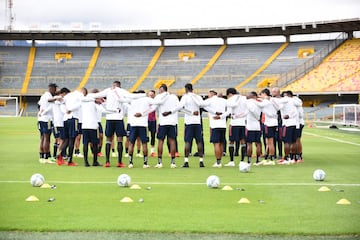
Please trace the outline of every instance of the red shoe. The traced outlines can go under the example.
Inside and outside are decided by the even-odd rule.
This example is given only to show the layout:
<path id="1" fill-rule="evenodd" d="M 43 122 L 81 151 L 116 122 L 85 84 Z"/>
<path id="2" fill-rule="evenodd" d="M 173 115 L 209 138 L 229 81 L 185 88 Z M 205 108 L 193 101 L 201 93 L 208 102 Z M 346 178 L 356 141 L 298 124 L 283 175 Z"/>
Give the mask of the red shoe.
<path id="1" fill-rule="evenodd" d="M 176 152 L 175 155 L 175 157 L 180 157 L 180 156 L 179 152 Z"/>
<path id="2" fill-rule="evenodd" d="M 118 163 L 117 166 L 119 168 L 123 168 L 127 166 L 123 163 Z"/>
<path id="3" fill-rule="evenodd" d="M 156 153 L 154 152 L 153 151 L 150 155 L 150 157 L 156 157 Z"/>
<path id="4" fill-rule="evenodd" d="M 104 165 L 104 167 L 110 167 L 110 162 L 106 162 Z"/>
<path id="5" fill-rule="evenodd" d="M 96 155 L 99 157 L 103 157 L 104 155 L 100 152 Z"/>
<path id="6" fill-rule="evenodd" d="M 277 163 L 281 163 L 285 161 L 285 159 L 281 159 L 277 161 Z"/>
<path id="7" fill-rule="evenodd" d="M 57 161 L 57 165 L 60 166 L 64 164 L 65 164 L 65 162 L 63 158 L 63 156 L 59 155 L 56 157 Z"/>
<path id="8" fill-rule="evenodd" d="M 74 162 L 70 162 L 69 161 L 68 166 L 78 166 L 78 164 Z"/>

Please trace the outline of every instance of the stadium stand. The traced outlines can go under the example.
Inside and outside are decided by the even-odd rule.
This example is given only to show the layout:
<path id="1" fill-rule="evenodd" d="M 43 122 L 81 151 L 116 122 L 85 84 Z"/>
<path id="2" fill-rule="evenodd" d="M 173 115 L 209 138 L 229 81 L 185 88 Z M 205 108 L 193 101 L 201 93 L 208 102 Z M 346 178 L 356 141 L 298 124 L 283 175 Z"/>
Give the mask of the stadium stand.
<path id="1" fill-rule="evenodd" d="M 349 91 L 356 92 L 360 91 L 359 84 L 358 74 L 360 70 L 360 39 L 352 39 L 345 42 L 331 54 L 317 67 L 303 77 L 292 83 L 285 88 L 291 89 L 295 92 L 322 92 L 339 91 L 339 86 L 344 87 L 344 91 Z"/>

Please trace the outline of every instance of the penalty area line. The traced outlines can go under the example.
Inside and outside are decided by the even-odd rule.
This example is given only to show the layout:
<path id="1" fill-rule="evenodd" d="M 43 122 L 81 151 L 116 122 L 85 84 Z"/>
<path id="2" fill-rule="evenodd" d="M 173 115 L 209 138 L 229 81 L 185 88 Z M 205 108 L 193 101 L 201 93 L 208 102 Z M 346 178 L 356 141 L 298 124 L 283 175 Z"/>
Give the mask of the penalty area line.
<path id="1" fill-rule="evenodd" d="M 360 146 L 360 144 L 347 141 L 342 140 L 335 138 L 323 136 L 317 134 L 306 132 L 303 133 L 311 136 L 318 137 L 334 141 L 347 144 L 358 146 Z"/>
<path id="2" fill-rule="evenodd" d="M 360 183 L 328 183 L 324 182 L 308 183 L 249 183 L 229 182 L 225 182 L 227 183 L 222 183 L 222 185 L 234 185 L 257 186 L 318 186 L 322 185 L 333 186 L 343 186 L 356 187 L 360 187 Z M 153 185 L 205 185 L 205 182 L 150 182 L 134 182 L 134 184 Z M 116 182 L 100 181 L 97 182 L 93 181 L 55 181 L 55 180 L 51 182 L 53 182 L 57 184 L 116 184 Z M 29 183 L 29 181 L 13 181 L 9 180 L 11 181 L 0 181 L 0 183 Z"/>

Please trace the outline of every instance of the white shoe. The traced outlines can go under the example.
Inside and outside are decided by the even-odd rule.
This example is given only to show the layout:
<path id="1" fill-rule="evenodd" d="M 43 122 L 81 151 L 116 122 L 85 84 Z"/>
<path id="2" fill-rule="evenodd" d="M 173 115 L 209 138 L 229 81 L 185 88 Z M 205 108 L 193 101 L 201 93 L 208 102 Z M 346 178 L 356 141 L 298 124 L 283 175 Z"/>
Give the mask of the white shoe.
<path id="1" fill-rule="evenodd" d="M 112 157 L 118 157 L 118 156 L 117 152 L 112 152 Z"/>
<path id="2" fill-rule="evenodd" d="M 230 162 L 224 165 L 224 166 L 229 167 L 235 167 L 235 162 L 234 161 L 230 161 Z"/>
<path id="3" fill-rule="evenodd" d="M 267 162 L 262 165 L 267 165 L 267 166 L 271 165 L 275 165 L 275 161 L 268 160 Z"/>
<path id="4" fill-rule="evenodd" d="M 124 157 L 129 157 L 129 154 L 127 153 L 125 153 Z"/>
<path id="5" fill-rule="evenodd" d="M 133 164 L 129 164 L 128 167 L 129 168 L 133 168 L 134 167 Z"/>
<path id="6" fill-rule="evenodd" d="M 46 159 L 42 158 L 41 159 L 40 157 L 39 162 L 43 164 L 44 163 L 46 163 Z"/>
<path id="7" fill-rule="evenodd" d="M 51 159 L 45 159 L 45 163 L 50 164 L 52 164 L 57 163 Z"/>
<path id="8" fill-rule="evenodd" d="M 163 168 L 162 163 L 159 163 L 155 165 L 155 168 L 162 168 L 162 166 Z"/>
<path id="9" fill-rule="evenodd" d="M 146 164 L 143 165 L 144 170 L 146 168 L 150 168 L 150 165 Z"/>
<path id="10" fill-rule="evenodd" d="M 221 162 L 220 164 L 216 163 L 214 163 L 212 167 L 217 168 L 221 168 L 222 166 Z"/>
<path id="11" fill-rule="evenodd" d="M 261 162 L 256 162 L 252 164 L 254 165 L 252 166 L 259 166 L 264 164 Z"/>
<path id="12" fill-rule="evenodd" d="M 277 164 L 282 165 L 289 165 L 290 163 L 290 161 L 285 160 L 279 163 Z"/>
<path id="13" fill-rule="evenodd" d="M 75 154 L 75 157 L 81 158 L 85 157 L 80 153 L 76 153 L 78 154 Z"/>
<path id="14" fill-rule="evenodd" d="M 172 163 L 171 163 L 170 167 L 172 168 L 176 168 L 177 167 L 176 164 Z"/>
<path id="15" fill-rule="evenodd" d="M 138 153 L 137 152 L 136 157 L 138 157 L 142 158 L 144 156 L 140 153 Z"/>

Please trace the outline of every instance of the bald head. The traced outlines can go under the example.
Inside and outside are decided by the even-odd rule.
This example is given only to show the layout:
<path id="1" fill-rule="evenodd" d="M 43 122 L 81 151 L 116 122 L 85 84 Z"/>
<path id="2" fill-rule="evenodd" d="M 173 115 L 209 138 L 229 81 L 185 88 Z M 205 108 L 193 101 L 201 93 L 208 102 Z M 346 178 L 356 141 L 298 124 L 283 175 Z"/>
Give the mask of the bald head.
<path id="1" fill-rule="evenodd" d="M 273 89 L 272 87 L 271 94 L 274 98 L 275 97 L 280 97 L 280 89 L 278 87 L 274 87 Z"/>

